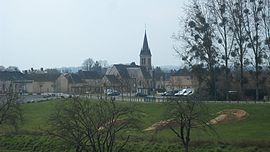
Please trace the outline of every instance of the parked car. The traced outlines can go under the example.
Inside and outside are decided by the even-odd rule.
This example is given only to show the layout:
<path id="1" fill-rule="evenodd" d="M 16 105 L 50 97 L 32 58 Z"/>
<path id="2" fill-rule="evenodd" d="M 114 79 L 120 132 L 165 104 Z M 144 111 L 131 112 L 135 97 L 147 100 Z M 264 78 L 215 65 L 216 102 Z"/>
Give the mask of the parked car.
<path id="1" fill-rule="evenodd" d="M 121 94 L 119 92 L 115 91 L 107 93 L 108 96 L 119 96 Z"/>
<path id="2" fill-rule="evenodd" d="M 167 92 L 164 92 L 159 95 L 164 96 L 165 96 Z"/>
<path id="3" fill-rule="evenodd" d="M 183 89 L 176 93 L 175 96 L 183 96 L 192 95 L 194 93 L 194 89 L 190 88 L 186 88 L 188 89 Z"/>
<path id="4" fill-rule="evenodd" d="M 170 91 L 164 92 L 166 93 L 162 96 L 174 96 L 176 92 L 177 94 L 178 90 L 172 90 L 174 91 Z"/>
<path id="5" fill-rule="evenodd" d="M 183 89 L 174 94 L 176 96 L 183 96 L 183 95 L 186 91 L 186 89 Z"/>
<path id="6" fill-rule="evenodd" d="M 192 95 L 194 93 L 194 89 L 188 88 L 190 89 L 186 89 L 186 91 L 182 94 L 185 96 Z"/>
<path id="7" fill-rule="evenodd" d="M 148 96 L 146 94 L 139 92 L 138 92 L 134 95 L 137 97 L 143 97 Z"/>

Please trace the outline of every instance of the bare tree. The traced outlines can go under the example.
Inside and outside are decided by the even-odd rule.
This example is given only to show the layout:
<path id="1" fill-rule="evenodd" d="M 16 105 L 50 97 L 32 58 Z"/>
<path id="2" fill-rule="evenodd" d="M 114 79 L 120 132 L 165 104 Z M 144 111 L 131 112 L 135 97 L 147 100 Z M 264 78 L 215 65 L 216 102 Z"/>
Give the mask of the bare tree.
<path id="1" fill-rule="evenodd" d="M 106 60 L 100 60 L 98 61 L 102 68 L 108 67 L 109 65 L 108 61 Z"/>
<path id="2" fill-rule="evenodd" d="M 184 148 L 183 147 L 183 151 L 188 152 L 191 139 L 190 135 L 193 128 L 199 128 L 207 130 L 206 128 L 209 128 L 214 131 L 208 124 L 209 114 L 207 106 L 202 102 L 196 99 L 198 98 L 194 97 L 191 97 L 193 98 L 187 97 L 189 98 L 183 98 L 170 102 L 168 106 L 168 109 L 165 115 L 166 115 L 167 119 L 171 119 L 170 129 L 178 138 L 182 144 Z"/>
<path id="3" fill-rule="evenodd" d="M 247 34 L 247 42 L 248 40 L 247 48 L 252 51 L 252 62 L 255 68 L 256 91 L 256 100 L 259 100 L 259 79 L 261 68 L 262 70 L 261 66 L 263 62 L 265 54 L 264 41 L 265 43 L 264 31 L 264 27 L 262 15 L 265 5 L 263 1 L 258 1 L 253 0 L 249 1 L 243 2 L 244 8 L 243 13 L 244 11 L 244 28 Z"/>
<path id="4" fill-rule="evenodd" d="M 228 6 L 227 7 L 229 11 L 230 15 L 230 21 L 231 27 L 230 27 L 233 31 L 235 40 L 234 47 L 233 52 L 232 50 L 231 56 L 235 58 L 236 59 L 236 63 L 240 65 L 240 89 L 240 95 L 241 99 L 243 97 L 244 81 L 244 67 L 248 60 L 246 53 L 247 55 L 246 47 L 247 45 L 246 36 L 247 38 L 246 33 L 244 27 L 244 11 L 243 13 L 244 7 L 242 3 L 242 0 L 237 0 L 235 1 L 231 0 L 227 2 Z"/>
<path id="5" fill-rule="evenodd" d="M 234 40 L 234 36 L 233 31 L 231 27 L 230 16 L 229 9 L 229 5 L 228 1 L 224 0 L 210 0 L 208 6 L 210 8 L 212 15 L 211 15 L 213 19 L 215 27 L 216 33 L 217 42 L 218 42 L 222 57 L 221 58 L 225 63 L 225 81 L 224 86 L 225 84 L 225 90 L 226 100 L 228 100 L 228 98 L 229 80 L 228 75 L 229 77 L 229 61 L 231 52 L 232 52 Z"/>
<path id="6" fill-rule="evenodd" d="M 265 61 L 268 61 L 268 71 L 270 67 L 270 58 L 269 60 L 270 54 L 270 1 L 268 0 L 264 0 L 265 7 L 263 8 L 262 12 L 262 16 L 264 27 L 265 42 L 265 46 L 266 45 L 268 49 L 266 49 L 266 58 L 267 58 L 269 59 Z"/>
<path id="7" fill-rule="evenodd" d="M 86 151 L 97 152 L 104 152 L 121 151 L 129 140 L 130 136 L 125 132 L 125 134 L 120 134 L 121 132 L 134 129 L 139 127 L 138 119 L 136 117 L 136 108 L 131 106 L 130 107 L 119 104 L 116 104 L 112 101 L 105 101 L 101 100 L 97 102 L 93 103 L 86 100 L 81 100 L 76 98 L 69 101 L 60 106 L 56 112 L 51 118 L 51 124 L 52 130 L 49 131 L 50 135 L 51 135 L 60 139 L 67 145 L 66 149 L 75 148 L 76 152 Z M 120 140 L 122 142 L 116 142 Z"/>
<path id="8" fill-rule="evenodd" d="M 208 71 L 207 81 L 209 89 L 209 95 L 212 97 L 216 97 L 216 85 L 214 69 L 218 62 L 219 53 L 216 46 L 214 44 L 215 40 L 214 39 L 215 35 L 213 26 L 214 26 L 208 9 L 204 7 L 199 1 L 195 0 L 187 9 L 187 18 L 185 22 L 185 29 L 183 35 L 179 35 L 175 37 L 176 40 L 184 42 L 185 46 L 184 51 L 180 49 L 176 48 L 176 52 L 181 56 L 183 60 L 191 66 L 198 64 L 203 66 Z"/>
<path id="9" fill-rule="evenodd" d="M 18 67 L 14 66 L 10 66 L 4 70 L 8 71 L 20 71 Z"/>
<path id="10" fill-rule="evenodd" d="M 95 62 L 94 61 L 93 59 L 89 58 L 85 60 L 84 61 L 82 64 L 82 69 L 86 71 L 91 71 L 93 67 Z"/>
<path id="11" fill-rule="evenodd" d="M 264 0 L 264 4 L 265 6 L 263 7 L 262 14 L 261 13 L 262 17 L 264 26 L 265 38 L 265 45 L 269 46 L 268 47 L 268 56 L 270 52 L 270 1 L 268 0 Z"/>
<path id="12" fill-rule="evenodd" d="M 23 119 L 22 112 L 21 108 L 20 107 L 19 98 L 17 94 L 12 91 L 11 86 L 8 92 L 7 92 L 0 96 L 0 126 L 5 125 L 13 126 L 16 132 L 18 130 L 19 124 L 21 124 Z"/>

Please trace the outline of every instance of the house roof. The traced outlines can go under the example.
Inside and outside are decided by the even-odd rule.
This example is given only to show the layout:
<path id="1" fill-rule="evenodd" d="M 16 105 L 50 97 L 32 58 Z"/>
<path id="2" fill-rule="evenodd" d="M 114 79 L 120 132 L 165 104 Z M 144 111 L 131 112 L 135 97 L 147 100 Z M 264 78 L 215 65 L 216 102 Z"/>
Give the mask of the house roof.
<path id="1" fill-rule="evenodd" d="M 67 79 L 69 83 L 82 83 L 82 80 L 78 74 L 70 73 L 68 73 L 64 75 Z"/>
<path id="2" fill-rule="evenodd" d="M 151 56 L 151 54 L 148 43 L 147 39 L 147 35 L 145 30 L 144 40 L 143 44 L 143 48 L 141 49 L 140 56 L 143 55 L 147 55 Z"/>
<path id="3" fill-rule="evenodd" d="M 20 80 L 24 80 L 26 79 L 24 74 L 18 71 L 0 71 L 0 80 L 5 81 L 11 81 Z"/>
<path id="4" fill-rule="evenodd" d="M 30 73 L 32 74 L 25 74 L 27 80 L 33 80 L 39 82 L 52 82 L 56 81 L 56 80 L 60 75 L 61 74 L 47 73 L 38 74 L 34 73 Z"/>
<path id="5" fill-rule="evenodd" d="M 172 75 L 173 76 L 190 76 L 191 74 L 189 70 L 185 69 L 179 69 L 177 72 Z"/>
<path id="6" fill-rule="evenodd" d="M 79 71 L 78 74 L 81 79 L 101 79 L 101 75 L 94 71 Z"/>

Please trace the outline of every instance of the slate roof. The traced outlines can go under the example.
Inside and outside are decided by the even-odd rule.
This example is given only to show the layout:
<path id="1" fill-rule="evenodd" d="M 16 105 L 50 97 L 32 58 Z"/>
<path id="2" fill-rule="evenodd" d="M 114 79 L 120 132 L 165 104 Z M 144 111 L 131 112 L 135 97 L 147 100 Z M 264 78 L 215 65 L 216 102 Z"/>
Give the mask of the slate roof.
<path id="1" fill-rule="evenodd" d="M 145 67 L 132 64 L 131 65 L 117 64 L 115 65 L 114 65 L 118 71 L 120 75 L 121 78 L 124 79 L 129 79 L 131 78 L 129 74 L 127 69 L 130 68 L 140 68 L 144 78 L 147 79 L 151 79 L 151 75 L 150 74 Z"/>
<path id="2" fill-rule="evenodd" d="M 133 66 L 135 65 L 129 65 L 117 64 L 115 65 L 114 65 L 119 73 L 121 77 L 121 78 L 125 79 L 129 79 L 130 77 L 127 70 L 128 67 L 137 67 L 137 65 Z"/>
<path id="3" fill-rule="evenodd" d="M 145 30 L 144 40 L 143 44 L 143 48 L 141 49 L 140 56 L 143 55 L 147 55 L 151 56 L 151 54 L 148 43 L 147 39 L 147 35 Z"/>
<path id="4" fill-rule="evenodd" d="M 24 80 L 26 79 L 24 74 L 18 71 L 10 72 L 12 71 L 0 71 L 0 80 L 3 81 L 11 81 L 20 80 Z"/>
<path id="5" fill-rule="evenodd" d="M 83 83 L 82 79 L 80 78 L 79 74 L 69 73 L 64 75 L 67 79 L 69 83 Z"/>
<path id="6" fill-rule="evenodd" d="M 30 73 L 32 74 L 25 74 L 25 78 L 28 80 L 33 80 L 39 82 L 52 82 L 56 81 L 56 79 L 61 75 L 59 74 L 44 73 L 42 74 Z"/>
<path id="7" fill-rule="evenodd" d="M 79 71 L 78 73 L 80 78 L 83 79 L 101 79 L 102 78 L 101 75 L 94 71 Z"/>
<path id="8" fill-rule="evenodd" d="M 189 71 L 186 69 L 179 69 L 177 72 L 172 75 L 173 76 L 190 76 L 191 75 L 190 71 Z"/>

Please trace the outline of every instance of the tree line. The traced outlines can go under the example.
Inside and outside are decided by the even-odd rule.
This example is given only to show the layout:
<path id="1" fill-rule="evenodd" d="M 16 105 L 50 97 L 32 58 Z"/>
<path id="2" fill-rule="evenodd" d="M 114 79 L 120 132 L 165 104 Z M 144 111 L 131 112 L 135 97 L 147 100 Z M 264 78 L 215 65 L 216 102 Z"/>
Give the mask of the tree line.
<path id="1" fill-rule="evenodd" d="M 94 71 L 98 73 L 102 73 L 102 69 L 103 69 L 108 66 L 108 62 L 105 60 L 94 61 L 92 58 L 88 58 L 84 60 L 82 64 L 81 69 L 84 71 Z"/>
<path id="2" fill-rule="evenodd" d="M 221 75 L 224 76 L 224 95 L 227 100 L 230 87 L 230 76 L 234 70 L 240 73 L 238 74 L 239 80 L 239 93 L 241 100 L 243 97 L 245 79 L 244 74 L 248 68 L 252 71 L 255 80 L 256 100 L 259 100 L 260 81 L 260 77 L 265 67 L 269 67 L 270 45 L 270 0 L 209 0 L 205 1 L 201 0 L 194 0 L 191 4 L 186 7 L 186 17 L 184 20 L 184 30 L 175 35 L 174 38 L 179 42 L 175 49 L 185 63 L 187 63 L 195 75 L 197 75 L 199 81 L 200 87 L 207 86 L 207 92 L 209 96 L 213 97 L 217 95 L 218 88 L 216 83 L 217 77 Z M 218 73 L 216 69 L 221 69 L 223 72 Z"/>

